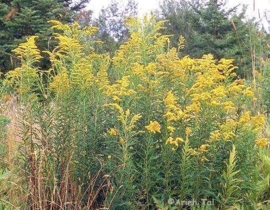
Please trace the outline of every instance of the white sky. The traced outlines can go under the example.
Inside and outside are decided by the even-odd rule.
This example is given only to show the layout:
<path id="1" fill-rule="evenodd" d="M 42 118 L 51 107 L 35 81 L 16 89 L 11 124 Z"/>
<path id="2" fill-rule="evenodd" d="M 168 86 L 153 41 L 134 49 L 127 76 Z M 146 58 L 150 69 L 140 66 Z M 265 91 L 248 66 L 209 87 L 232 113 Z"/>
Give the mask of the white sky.
<path id="1" fill-rule="evenodd" d="M 151 10 L 156 9 L 159 7 L 159 1 L 161 0 L 136 0 L 134 1 L 138 2 L 138 6 L 139 16 L 143 16 L 143 14 L 144 14 Z M 97 16 L 102 7 L 106 7 L 112 0 L 90 0 L 90 2 L 88 8 L 93 10 L 94 12 L 94 16 Z M 129 1 L 125 0 L 114 0 L 118 2 L 122 2 L 126 3 Z"/>
<path id="2" fill-rule="evenodd" d="M 264 13 L 267 9 L 269 12 L 270 8 L 270 0 L 231 0 L 227 0 L 228 4 L 228 6 L 233 6 L 239 4 L 243 4 L 248 5 L 247 15 L 248 13 L 251 18 L 252 16 L 259 17 L 260 15 L 261 19 L 264 15 Z M 253 5 L 254 1 L 255 1 L 255 5 Z"/>
<path id="3" fill-rule="evenodd" d="M 265 10 L 270 10 L 270 0 L 255 0 L 255 11 L 253 9 L 253 2 L 254 0 L 226 0 L 229 7 L 230 6 L 234 6 L 240 3 L 241 4 L 247 4 L 249 5 L 248 10 L 249 15 L 258 17 L 258 16 L 259 11 L 262 17 Z M 147 12 L 151 10 L 156 9 L 159 7 L 159 2 L 162 0 L 135 0 L 138 2 L 139 16 L 142 16 Z M 102 7 L 106 7 L 112 0 L 90 0 L 90 2 L 88 8 L 94 11 L 94 16 L 98 16 L 99 12 Z M 121 1 L 127 4 L 127 0 L 115 0 L 117 1 Z"/>

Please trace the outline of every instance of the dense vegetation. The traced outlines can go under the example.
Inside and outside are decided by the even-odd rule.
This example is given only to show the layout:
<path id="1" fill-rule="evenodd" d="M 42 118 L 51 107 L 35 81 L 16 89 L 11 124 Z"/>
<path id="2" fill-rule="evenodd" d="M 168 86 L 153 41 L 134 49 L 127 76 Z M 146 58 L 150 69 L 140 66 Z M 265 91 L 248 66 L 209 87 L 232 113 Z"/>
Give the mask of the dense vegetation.
<path id="1" fill-rule="evenodd" d="M 269 188 L 270 176 L 269 133 L 268 117 L 269 103 L 269 62 L 267 56 L 267 47 L 262 47 L 267 41 L 267 34 L 260 31 L 254 25 L 250 26 L 248 36 L 254 38 L 250 42 L 252 54 L 239 56 L 237 49 L 228 53 L 230 46 L 236 47 L 236 43 L 231 34 L 235 29 L 232 24 L 231 32 L 228 25 L 229 16 L 224 16 L 231 44 L 215 46 L 220 42 L 226 41 L 226 36 L 221 34 L 218 40 L 210 39 L 211 33 L 204 33 L 196 26 L 190 31 L 201 40 L 209 39 L 211 51 L 198 55 L 187 55 L 190 45 L 197 46 L 195 40 L 185 48 L 192 36 L 186 38 L 184 33 L 175 38 L 170 35 L 168 22 L 154 16 L 140 18 L 129 18 L 119 34 L 100 32 L 98 28 L 85 23 L 86 19 L 78 18 L 78 22 L 66 23 L 55 19 L 48 22 L 54 41 L 53 49 L 44 50 L 38 44 L 44 37 L 37 34 L 28 37 L 10 52 L 19 60 L 15 68 L 9 70 L 0 81 L 0 153 L 2 157 L 0 164 L 0 209 L 165 209 L 269 209 L 270 192 Z M 241 73 L 241 66 L 237 67 L 233 57 L 251 61 L 245 64 L 245 74 Z M 214 2 L 210 1 L 209 7 L 216 9 Z M 48 60 L 50 65 L 44 66 L 44 59 Z M 112 51 L 105 44 L 109 41 Z M 96 20 L 92 25 L 98 25 Z M 194 32 L 195 28 L 201 31 Z"/>
<path id="2" fill-rule="evenodd" d="M 66 23 L 71 22 L 72 19 L 76 12 L 83 8 L 88 1 L 89 0 L 79 0 L 74 3 L 70 0 L 2 0 L 0 3 L 0 69 L 4 72 L 16 67 L 19 61 L 17 59 L 11 52 L 18 44 L 26 40 L 27 37 L 35 35 L 39 36 L 38 45 L 41 50 L 50 50 L 54 49 L 55 45 L 50 28 L 50 26 L 47 21 L 54 19 Z M 48 60 L 44 57 L 42 64 L 44 68 L 48 66 Z"/>

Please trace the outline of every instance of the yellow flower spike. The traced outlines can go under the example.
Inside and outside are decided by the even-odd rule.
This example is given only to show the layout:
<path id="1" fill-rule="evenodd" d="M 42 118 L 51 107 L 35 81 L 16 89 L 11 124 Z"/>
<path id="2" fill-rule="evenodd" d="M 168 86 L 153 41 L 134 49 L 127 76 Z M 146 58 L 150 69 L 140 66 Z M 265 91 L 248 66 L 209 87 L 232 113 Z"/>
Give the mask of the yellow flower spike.
<path id="1" fill-rule="evenodd" d="M 175 105 L 176 103 L 176 99 L 172 92 L 173 91 L 169 91 L 165 99 L 164 98 L 164 102 L 166 106 Z"/>
<path id="2" fill-rule="evenodd" d="M 129 96 L 133 94 L 137 94 L 135 93 L 137 92 L 131 89 L 129 89 L 126 93 L 126 94 L 124 95 Z"/>
<path id="3" fill-rule="evenodd" d="M 180 119 L 184 116 L 184 112 L 180 109 L 178 109 L 177 114 L 177 118 Z"/>
<path id="4" fill-rule="evenodd" d="M 175 140 L 178 142 L 183 143 L 185 142 L 183 138 L 179 137 L 178 136 Z"/>
<path id="5" fill-rule="evenodd" d="M 163 115 L 166 119 L 167 117 L 167 119 L 169 122 L 172 121 L 176 121 L 177 119 L 176 115 L 172 112 L 169 111 L 167 112 Z"/>
<path id="6" fill-rule="evenodd" d="M 254 129 L 255 131 L 260 130 L 265 123 L 265 116 L 263 114 L 259 114 L 259 115 L 251 117 L 252 123 L 254 127 Z"/>
<path id="7" fill-rule="evenodd" d="M 224 106 L 224 110 L 229 111 L 230 110 L 234 110 L 235 108 L 235 104 L 231 101 L 225 101 L 222 105 Z"/>
<path id="8" fill-rule="evenodd" d="M 199 113 L 201 109 L 200 103 L 199 102 L 195 102 L 186 107 L 186 112 L 189 112 L 187 113 L 192 112 Z"/>
<path id="9" fill-rule="evenodd" d="M 121 137 L 120 136 L 119 141 L 121 144 L 125 144 L 127 142 Z"/>
<path id="10" fill-rule="evenodd" d="M 113 107 L 119 111 L 119 113 L 123 113 L 123 109 L 119 104 L 115 103 L 111 103 L 107 104 L 104 104 L 103 107 L 111 107 L 109 106 Z"/>
<path id="11" fill-rule="evenodd" d="M 192 132 L 192 131 L 190 127 L 186 127 L 185 132 L 187 136 L 191 134 Z"/>
<path id="12" fill-rule="evenodd" d="M 171 126 L 168 126 L 167 128 L 171 134 L 172 133 L 175 131 L 175 127 Z"/>
<path id="13" fill-rule="evenodd" d="M 250 87 L 249 87 L 245 89 L 244 94 L 246 96 L 252 98 L 254 97 L 254 93 L 251 89 Z"/>
<path id="14" fill-rule="evenodd" d="M 108 155 L 108 159 L 111 159 L 111 155 Z"/>
<path id="15" fill-rule="evenodd" d="M 160 132 L 161 127 L 159 123 L 156 121 L 150 121 L 150 124 L 147 126 L 144 127 L 150 132 L 156 133 L 156 132 L 160 133 L 161 131 Z"/>
<path id="16" fill-rule="evenodd" d="M 114 101 L 119 102 L 122 100 L 117 96 L 114 95 L 113 98 Z"/>
<path id="17" fill-rule="evenodd" d="M 130 110 L 128 108 L 125 113 L 127 117 L 128 116 L 130 115 Z"/>
<path id="18" fill-rule="evenodd" d="M 211 132 L 210 135 L 210 140 L 209 138 L 210 142 L 212 142 L 217 141 L 221 139 L 221 135 L 220 130 L 215 130 Z"/>
<path id="19" fill-rule="evenodd" d="M 237 135 L 231 131 L 229 132 L 225 132 L 221 135 L 223 135 L 223 139 L 226 141 L 230 140 L 231 139 L 236 137 Z"/>
<path id="20" fill-rule="evenodd" d="M 191 148 L 188 150 L 191 155 L 196 156 L 194 155 L 199 155 L 199 154 L 195 149 Z"/>
<path id="21" fill-rule="evenodd" d="M 143 115 L 137 114 L 133 116 L 131 120 L 131 124 L 135 124 L 142 116 Z"/>
<path id="22" fill-rule="evenodd" d="M 218 106 L 219 104 L 217 101 L 212 99 L 210 102 L 210 105 L 214 106 Z"/>
<path id="23" fill-rule="evenodd" d="M 204 152 L 208 150 L 206 149 L 210 146 L 208 144 L 204 144 L 200 146 L 200 151 Z"/>
<path id="24" fill-rule="evenodd" d="M 118 102 L 122 95 L 123 96 L 129 96 L 136 93 L 133 89 L 128 89 L 129 84 L 130 86 L 129 76 L 124 76 L 121 80 L 117 80 L 115 84 L 109 85 L 103 85 L 102 88 L 104 90 L 104 94 L 108 96 L 112 96 L 114 98 L 112 99 Z"/>
<path id="25" fill-rule="evenodd" d="M 108 131 L 109 134 L 113 136 L 117 136 L 118 135 L 118 131 L 116 129 L 112 128 Z"/>
<path id="26" fill-rule="evenodd" d="M 178 141 L 174 140 L 172 141 L 172 145 L 175 145 L 177 148 L 179 146 Z"/>
<path id="27" fill-rule="evenodd" d="M 150 74 L 154 74 L 156 69 L 156 64 L 154 63 L 150 63 L 146 66 L 145 70 Z"/>
<path id="28" fill-rule="evenodd" d="M 50 84 L 49 87 L 55 92 L 60 95 L 61 94 L 63 94 L 69 91 L 71 87 L 71 86 L 68 76 L 67 70 L 63 70 L 63 71 L 59 73 L 59 74 L 55 76 L 53 80 Z"/>
<path id="29" fill-rule="evenodd" d="M 266 138 L 258 138 L 255 142 L 258 147 L 261 148 L 266 147 L 268 144 L 268 139 Z"/>
<path id="30" fill-rule="evenodd" d="M 237 122 L 233 119 L 227 119 L 225 124 L 223 124 L 225 125 L 221 127 L 224 127 L 226 129 L 231 131 L 231 130 L 236 128 L 237 126 Z"/>
<path id="31" fill-rule="evenodd" d="M 27 60 L 34 62 L 37 62 L 42 58 L 40 54 L 40 50 L 38 48 L 35 43 L 35 39 L 39 37 L 37 36 L 32 36 L 28 38 L 27 37 L 27 41 L 23 43 L 19 44 L 19 45 L 16 49 L 12 50 L 22 62 L 23 63 Z"/>
<path id="32" fill-rule="evenodd" d="M 97 82 L 101 88 L 102 87 L 109 85 L 109 81 L 108 74 L 106 70 L 106 65 L 103 64 L 100 68 L 99 72 L 98 72 L 96 77 L 97 81 Z M 103 58 L 106 59 L 106 57 Z"/>
<path id="33" fill-rule="evenodd" d="M 210 93 L 214 95 L 216 97 L 222 97 L 226 96 L 226 91 L 224 86 L 218 86 L 218 87 L 210 91 Z"/>
<path id="34" fill-rule="evenodd" d="M 168 137 L 166 141 L 166 144 L 173 144 L 173 138 L 172 137 Z"/>
<path id="35" fill-rule="evenodd" d="M 135 129 L 135 125 L 138 120 L 142 117 L 140 114 L 137 114 L 133 115 L 133 116 L 130 121 L 128 128 L 127 126 L 127 130 L 128 130 L 132 131 L 133 129 L 134 127 Z M 126 116 L 127 116 L 130 115 L 130 113 L 128 113 L 128 115 L 127 114 L 126 112 Z"/>
<path id="36" fill-rule="evenodd" d="M 145 91 L 145 89 L 143 85 L 142 84 L 138 84 L 137 88 L 141 91 Z"/>
<path id="37" fill-rule="evenodd" d="M 240 116 L 239 123 L 240 124 L 244 124 L 250 121 L 251 117 L 250 116 L 250 111 L 248 111 L 246 112 Z"/>

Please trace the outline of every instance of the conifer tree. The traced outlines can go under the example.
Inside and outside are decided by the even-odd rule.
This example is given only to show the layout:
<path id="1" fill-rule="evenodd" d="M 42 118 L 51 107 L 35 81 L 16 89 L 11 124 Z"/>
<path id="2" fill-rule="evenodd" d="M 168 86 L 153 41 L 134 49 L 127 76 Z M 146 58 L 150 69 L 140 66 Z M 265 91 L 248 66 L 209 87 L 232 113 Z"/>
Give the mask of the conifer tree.
<path id="1" fill-rule="evenodd" d="M 57 20 L 63 22 L 71 22 L 73 14 L 83 8 L 89 0 L 81 0 L 74 3 L 70 0 L 2 0 L 0 4 L 0 69 L 3 73 L 15 67 L 17 62 L 16 58 L 12 55 L 11 50 L 15 48 L 15 47 L 29 36 L 35 35 L 39 36 L 38 46 L 39 46 L 41 50 L 45 50 L 52 49 L 54 45 L 53 43 L 52 34 L 49 23 L 46 21 L 53 20 Z M 49 64 L 44 59 L 42 67 L 47 68 Z"/>
<path id="2" fill-rule="evenodd" d="M 168 20 L 164 32 L 166 34 L 172 34 L 171 45 L 177 48 L 179 37 L 182 36 L 185 38 L 185 48 L 181 51 L 182 55 L 189 55 L 192 57 L 198 58 L 205 54 L 212 53 L 216 59 L 225 58 L 231 58 L 235 59 L 235 64 L 239 66 L 238 73 L 242 76 L 247 76 L 246 71 L 251 68 L 251 58 L 247 48 L 244 44 L 249 42 L 249 30 L 248 25 L 244 22 L 245 14 L 245 7 L 243 7 L 241 12 L 237 13 L 238 6 L 231 8 L 226 8 L 226 4 L 219 1 L 212 0 L 204 1 L 189 1 L 185 0 L 181 1 L 171 0 L 164 0 L 160 7 L 161 7 L 161 12 L 158 18 Z"/>

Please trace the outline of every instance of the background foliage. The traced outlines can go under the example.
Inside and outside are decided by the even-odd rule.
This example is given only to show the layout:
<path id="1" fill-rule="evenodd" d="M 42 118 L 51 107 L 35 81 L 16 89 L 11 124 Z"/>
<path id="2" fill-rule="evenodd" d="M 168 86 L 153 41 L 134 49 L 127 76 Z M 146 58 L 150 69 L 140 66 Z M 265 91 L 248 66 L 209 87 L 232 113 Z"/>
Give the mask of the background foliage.
<path id="1" fill-rule="evenodd" d="M 0 52 L 0 67 L 1 71 L 5 72 L 17 66 L 19 62 L 13 54 L 11 54 L 11 50 L 15 48 L 18 44 L 26 40 L 27 37 L 36 35 L 40 37 L 38 44 L 39 48 L 43 50 L 52 50 L 55 46 L 55 41 L 51 40 L 52 36 L 52 32 L 48 23 L 46 22 L 52 19 L 61 21 L 65 23 L 71 22 L 74 12 L 81 10 L 89 0 L 81 0 L 74 3 L 69 0 L 32 0 L 28 1 L 20 0 L 12 0 L 10 1 L 1 1 L 0 4 Z M 43 67 L 48 67 L 48 60 L 44 59 L 42 63 Z"/>

